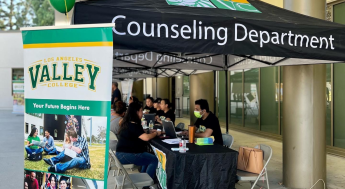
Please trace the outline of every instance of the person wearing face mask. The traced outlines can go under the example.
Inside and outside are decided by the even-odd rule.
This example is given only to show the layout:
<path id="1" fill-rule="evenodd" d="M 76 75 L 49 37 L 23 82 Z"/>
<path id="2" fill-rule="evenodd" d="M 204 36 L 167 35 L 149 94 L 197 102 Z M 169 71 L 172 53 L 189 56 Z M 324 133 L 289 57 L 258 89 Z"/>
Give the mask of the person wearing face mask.
<path id="1" fill-rule="evenodd" d="M 195 101 L 195 106 L 194 115 L 198 118 L 194 124 L 198 129 L 199 132 L 195 133 L 195 138 L 203 138 L 207 137 L 214 136 L 215 141 L 213 142 L 218 144 L 223 145 L 223 142 L 222 135 L 218 118 L 210 111 L 209 110 L 209 106 L 207 100 L 203 99 L 200 99 Z"/>

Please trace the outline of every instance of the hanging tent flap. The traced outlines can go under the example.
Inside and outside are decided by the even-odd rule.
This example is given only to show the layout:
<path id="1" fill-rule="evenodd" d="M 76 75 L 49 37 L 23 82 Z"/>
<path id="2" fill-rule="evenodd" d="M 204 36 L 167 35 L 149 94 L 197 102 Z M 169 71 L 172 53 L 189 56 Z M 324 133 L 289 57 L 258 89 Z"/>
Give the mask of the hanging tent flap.
<path id="1" fill-rule="evenodd" d="M 92 1 L 79 2 L 75 4 L 74 24 L 83 24 L 112 22 L 116 24 L 114 30 L 114 49 L 128 49 L 158 52 L 168 52 L 224 54 L 242 55 L 247 56 L 254 55 L 293 58 L 345 61 L 345 26 L 330 22 L 306 16 L 273 6 L 257 0 L 247 0 L 257 11 L 251 12 L 226 9 L 218 4 L 213 0 L 204 0 L 208 6 L 196 4 L 192 5 L 186 1 L 176 5 L 167 0 L 149 0 L 145 1 L 127 0 L 118 1 L 106 0 L 90 0 Z M 210 1 L 214 6 L 209 6 Z M 200 7 L 189 7 L 194 5 Z M 218 0 L 217 2 L 225 2 Z"/>

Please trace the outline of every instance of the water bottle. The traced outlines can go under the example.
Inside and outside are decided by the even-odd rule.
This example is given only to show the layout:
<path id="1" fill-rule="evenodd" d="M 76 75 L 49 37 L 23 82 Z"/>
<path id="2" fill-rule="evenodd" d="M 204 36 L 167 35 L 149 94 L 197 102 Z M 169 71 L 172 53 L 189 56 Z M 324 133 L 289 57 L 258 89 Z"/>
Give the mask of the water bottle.
<path id="1" fill-rule="evenodd" d="M 185 153 L 186 151 L 186 143 L 183 137 L 183 135 L 181 140 L 180 138 L 179 145 L 179 152 L 181 153 Z"/>
<path id="2" fill-rule="evenodd" d="M 154 125 L 152 121 L 153 120 L 150 120 L 149 127 L 150 131 L 151 130 L 153 129 L 153 125 Z"/>

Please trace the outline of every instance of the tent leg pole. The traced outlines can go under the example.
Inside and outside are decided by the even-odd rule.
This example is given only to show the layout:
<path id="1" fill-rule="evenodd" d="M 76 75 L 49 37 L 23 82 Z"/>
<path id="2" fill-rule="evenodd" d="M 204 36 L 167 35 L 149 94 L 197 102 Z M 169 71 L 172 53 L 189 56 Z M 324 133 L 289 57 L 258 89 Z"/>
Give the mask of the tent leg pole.
<path id="1" fill-rule="evenodd" d="M 157 95 L 157 89 L 158 91 L 157 87 L 157 83 L 158 81 L 156 76 L 156 90 L 155 95 L 156 93 L 156 100 L 158 98 Z"/>
<path id="2" fill-rule="evenodd" d="M 216 116 L 218 117 L 219 115 L 218 116 L 216 110 L 217 110 L 216 106 L 217 108 L 217 99 L 216 101 L 217 97 L 217 95 L 216 88 L 217 90 L 216 84 L 217 86 L 216 77 L 216 71 L 214 71 L 214 111 L 213 111 Z"/>
<path id="3" fill-rule="evenodd" d="M 228 93 L 228 72 L 229 71 L 225 70 L 225 86 L 226 84 L 225 88 L 226 94 L 226 99 L 225 97 L 226 101 L 226 132 L 228 135 L 228 115 L 229 117 L 228 110 L 229 106 L 228 108 L 229 101 L 228 103 L 229 98 Z"/>

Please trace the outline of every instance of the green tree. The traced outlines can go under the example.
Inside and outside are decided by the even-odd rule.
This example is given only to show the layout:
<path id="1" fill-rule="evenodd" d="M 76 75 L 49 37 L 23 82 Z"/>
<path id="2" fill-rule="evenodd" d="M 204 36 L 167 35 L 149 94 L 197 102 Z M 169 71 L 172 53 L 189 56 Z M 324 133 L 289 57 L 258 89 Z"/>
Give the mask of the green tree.
<path id="1" fill-rule="evenodd" d="M 48 26 L 54 24 L 54 10 L 51 6 L 48 0 L 0 0 L 0 30 L 17 30 L 21 27 L 38 26 Z"/>
<path id="2" fill-rule="evenodd" d="M 32 1 L 31 6 L 34 12 L 35 16 L 33 19 L 33 24 L 37 26 L 50 26 L 54 25 L 54 10 L 52 6 L 50 4 L 49 0 L 30 0 Z"/>
<path id="3" fill-rule="evenodd" d="M 104 126 L 98 126 L 98 130 L 96 131 L 98 131 L 98 135 L 97 136 L 99 140 L 97 141 L 102 142 L 103 142 L 106 137 L 106 130 Z"/>

